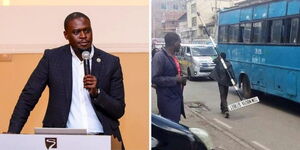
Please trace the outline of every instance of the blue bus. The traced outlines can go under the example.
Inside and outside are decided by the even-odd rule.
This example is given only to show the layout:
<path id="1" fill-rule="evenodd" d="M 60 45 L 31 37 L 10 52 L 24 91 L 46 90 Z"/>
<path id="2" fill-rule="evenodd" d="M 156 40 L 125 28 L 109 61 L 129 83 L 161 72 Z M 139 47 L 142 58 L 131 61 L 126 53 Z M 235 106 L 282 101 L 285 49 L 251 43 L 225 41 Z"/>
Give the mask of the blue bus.
<path id="1" fill-rule="evenodd" d="M 241 7 L 232 8 L 219 12 L 218 29 L 218 51 L 227 53 L 227 58 L 231 61 L 235 74 L 237 82 L 245 98 L 250 98 L 255 90 L 286 98 L 296 102 L 300 103 L 300 31 L 299 27 L 300 9 L 300 0 L 274 0 Z"/>

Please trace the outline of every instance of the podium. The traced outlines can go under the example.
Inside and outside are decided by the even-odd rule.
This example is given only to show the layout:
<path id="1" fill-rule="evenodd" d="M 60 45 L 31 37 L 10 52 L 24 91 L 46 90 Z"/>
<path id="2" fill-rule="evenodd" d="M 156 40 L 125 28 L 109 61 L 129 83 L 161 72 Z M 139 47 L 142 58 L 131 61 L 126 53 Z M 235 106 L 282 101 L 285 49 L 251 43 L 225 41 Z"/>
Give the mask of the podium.
<path id="1" fill-rule="evenodd" d="M 111 150 L 111 136 L 103 135 L 102 136 L 98 135 L 48 135 L 26 134 L 0 134 L 0 149 L 3 150 Z"/>

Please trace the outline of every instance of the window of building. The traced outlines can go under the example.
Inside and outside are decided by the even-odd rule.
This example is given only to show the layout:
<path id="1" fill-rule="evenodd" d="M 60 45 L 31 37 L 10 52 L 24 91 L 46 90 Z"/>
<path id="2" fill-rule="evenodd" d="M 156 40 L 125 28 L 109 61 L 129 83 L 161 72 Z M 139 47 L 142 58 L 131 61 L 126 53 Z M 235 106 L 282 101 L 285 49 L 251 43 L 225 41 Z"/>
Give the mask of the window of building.
<path id="1" fill-rule="evenodd" d="M 291 20 L 291 25 L 290 34 L 289 43 L 293 43 L 294 44 L 299 43 L 299 18 L 294 18 L 292 19 Z"/>
<path id="2" fill-rule="evenodd" d="M 282 35 L 283 31 L 282 33 L 283 21 L 281 20 L 273 20 L 272 23 L 271 27 L 271 31 L 270 42 L 273 43 L 281 43 L 282 39 Z"/>
<path id="3" fill-rule="evenodd" d="M 251 37 L 251 23 L 244 23 L 246 24 L 241 24 L 240 26 L 240 30 L 241 34 L 239 42 L 248 43 L 250 43 L 251 39 L 250 41 Z"/>
<path id="4" fill-rule="evenodd" d="M 213 38 L 213 26 L 207 26 L 207 30 L 210 36 L 211 35 Z M 203 33 L 204 37 L 209 38 L 204 28 L 203 29 Z"/>
<path id="5" fill-rule="evenodd" d="M 191 5 L 191 11 L 192 15 L 194 12 L 195 14 L 197 10 L 196 9 L 196 3 L 195 3 Z"/>
<path id="6" fill-rule="evenodd" d="M 192 24 L 193 28 L 195 26 L 197 26 L 197 19 L 198 18 L 194 17 L 192 19 Z"/>
<path id="7" fill-rule="evenodd" d="M 195 30 L 191 32 L 191 34 L 192 38 L 196 38 L 197 36 L 197 30 Z"/>
<path id="8" fill-rule="evenodd" d="M 161 3 L 161 9 L 166 9 L 166 4 L 165 3 Z"/>
<path id="9" fill-rule="evenodd" d="M 235 25 L 230 25 L 229 27 L 228 40 L 230 43 L 234 43 L 238 42 L 239 34 L 239 25 L 237 24 Z"/>
<path id="10" fill-rule="evenodd" d="M 174 4 L 173 7 L 174 10 L 178 10 L 178 5 Z"/>
<path id="11" fill-rule="evenodd" d="M 262 29 L 262 22 L 255 22 L 254 24 L 253 22 L 252 29 L 253 33 L 252 40 L 253 43 L 261 43 L 262 41 L 262 32 L 263 34 Z"/>

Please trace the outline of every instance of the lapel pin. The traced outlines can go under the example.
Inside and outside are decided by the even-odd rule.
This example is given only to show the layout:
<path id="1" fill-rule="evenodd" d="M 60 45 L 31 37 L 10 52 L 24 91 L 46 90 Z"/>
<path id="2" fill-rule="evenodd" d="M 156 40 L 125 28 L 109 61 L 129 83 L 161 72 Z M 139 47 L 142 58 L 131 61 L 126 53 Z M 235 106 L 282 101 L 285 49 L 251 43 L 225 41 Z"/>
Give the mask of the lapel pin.
<path id="1" fill-rule="evenodd" d="M 98 58 L 95 60 L 99 63 L 102 61 L 100 60 L 102 59 Z"/>

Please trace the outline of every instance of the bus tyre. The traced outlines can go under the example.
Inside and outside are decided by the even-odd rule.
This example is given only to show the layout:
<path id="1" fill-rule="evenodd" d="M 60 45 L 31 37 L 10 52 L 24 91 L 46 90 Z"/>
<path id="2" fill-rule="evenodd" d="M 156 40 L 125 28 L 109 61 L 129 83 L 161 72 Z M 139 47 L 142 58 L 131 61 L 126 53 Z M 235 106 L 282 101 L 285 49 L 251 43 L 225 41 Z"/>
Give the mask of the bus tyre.
<path id="1" fill-rule="evenodd" d="M 250 82 L 247 76 L 244 76 L 242 79 L 242 87 L 241 85 L 242 89 L 242 93 L 244 98 L 250 98 L 252 95 L 251 87 L 250 86 Z"/>

